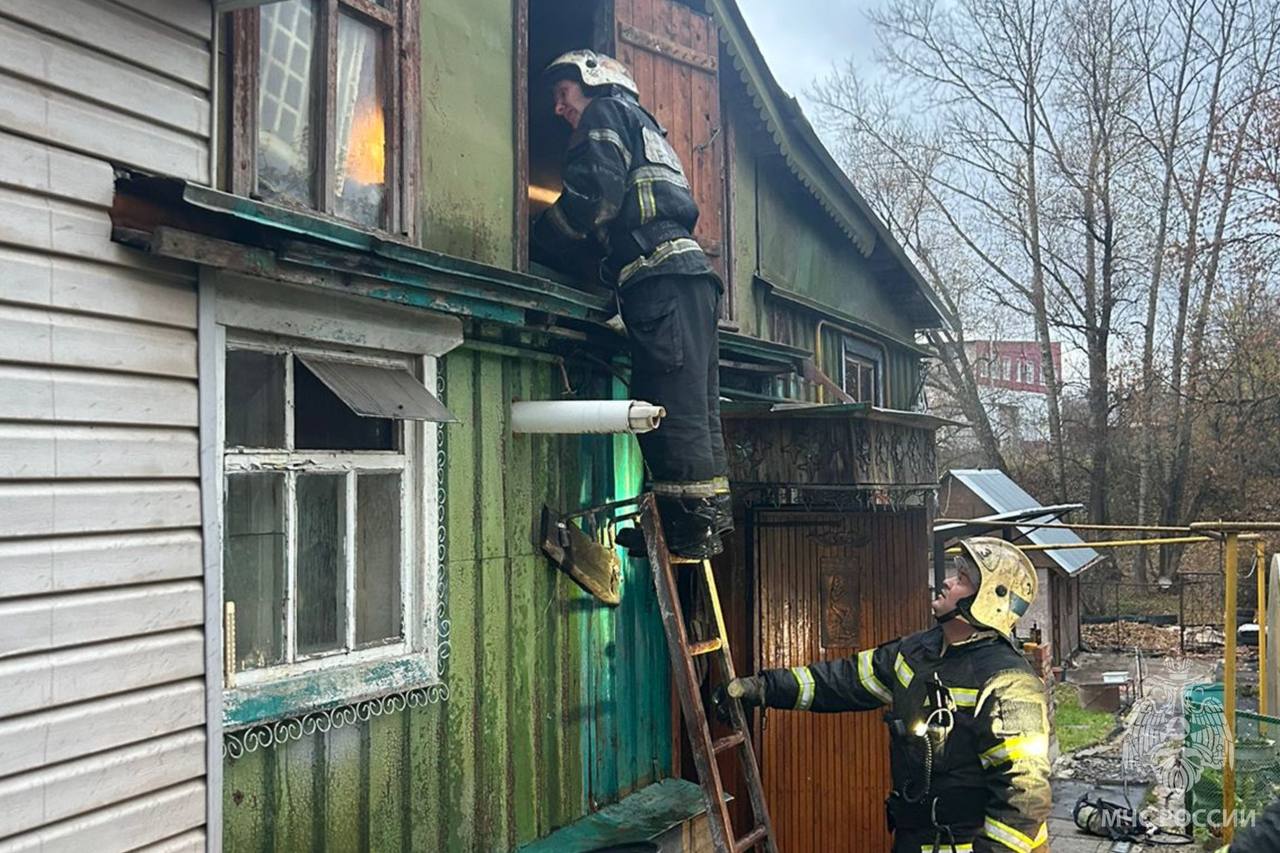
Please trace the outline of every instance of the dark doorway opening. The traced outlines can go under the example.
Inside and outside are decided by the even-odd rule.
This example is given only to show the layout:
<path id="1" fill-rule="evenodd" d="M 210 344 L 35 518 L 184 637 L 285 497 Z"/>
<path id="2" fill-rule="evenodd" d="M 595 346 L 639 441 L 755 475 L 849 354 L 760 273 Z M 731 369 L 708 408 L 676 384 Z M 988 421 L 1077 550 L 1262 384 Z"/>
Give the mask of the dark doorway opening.
<path id="1" fill-rule="evenodd" d="M 543 74 L 545 68 L 554 58 L 568 51 L 582 48 L 603 49 L 601 33 L 608 36 L 608 4 L 595 0 L 529 0 L 528 63 L 528 137 L 526 141 L 529 180 L 528 193 L 530 218 L 535 218 L 550 205 L 561 192 L 561 164 L 570 134 L 570 127 L 553 113 L 554 105 L 550 90 L 545 84 Z M 594 283 L 594 265 L 572 265 L 537 255 L 531 254 L 531 261 L 547 266 L 549 261 L 561 262 L 552 265 L 557 271 L 588 283 Z"/>

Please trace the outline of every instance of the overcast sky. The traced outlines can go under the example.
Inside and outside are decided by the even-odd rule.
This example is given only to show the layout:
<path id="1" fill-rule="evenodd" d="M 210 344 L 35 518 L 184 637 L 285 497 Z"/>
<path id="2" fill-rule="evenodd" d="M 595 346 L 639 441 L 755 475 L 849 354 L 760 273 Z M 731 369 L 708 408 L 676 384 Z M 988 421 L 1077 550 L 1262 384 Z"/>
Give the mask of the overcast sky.
<path id="1" fill-rule="evenodd" d="M 842 64 L 850 56 L 863 68 L 870 68 L 874 59 L 875 37 L 864 11 L 879 5 L 880 0 L 738 0 L 738 4 L 770 67 L 779 82 L 790 94 L 800 97 L 815 79 L 826 76 L 834 64 Z"/>

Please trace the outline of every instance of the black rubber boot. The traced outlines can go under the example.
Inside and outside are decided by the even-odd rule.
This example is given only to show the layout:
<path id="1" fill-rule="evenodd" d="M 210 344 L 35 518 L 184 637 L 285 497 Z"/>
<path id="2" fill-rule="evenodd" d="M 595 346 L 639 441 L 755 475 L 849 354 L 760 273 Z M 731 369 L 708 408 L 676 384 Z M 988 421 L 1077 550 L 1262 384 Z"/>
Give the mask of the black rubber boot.
<path id="1" fill-rule="evenodd" d="M 732 532 L 734 528 L 732 497 L 730 493 L 718 493 L 712 499 L 715 511 L 713 522 L 713 528 L 716 534 L 721 535 Z"/>
<path id="2" fill-rule="evenodd" d="M 615 542 L 620 546 L 626 549 L 631 556 L 640 557 L 647 557 L 647 544 L 644 537 L 643 531 L 636 527 L 625 527 L 617 530 L 615 536 Z"/>
<path id="3" fill-rule="evenodd" d="M 668 548 L 675 555 L 696 559 L 707 559 L 723 552 L 723 544 L 715 530 L 714 523 L 716 512 L 714 498 L 681 498 L 658 496 L 658 508 L 661 515 Z"/>

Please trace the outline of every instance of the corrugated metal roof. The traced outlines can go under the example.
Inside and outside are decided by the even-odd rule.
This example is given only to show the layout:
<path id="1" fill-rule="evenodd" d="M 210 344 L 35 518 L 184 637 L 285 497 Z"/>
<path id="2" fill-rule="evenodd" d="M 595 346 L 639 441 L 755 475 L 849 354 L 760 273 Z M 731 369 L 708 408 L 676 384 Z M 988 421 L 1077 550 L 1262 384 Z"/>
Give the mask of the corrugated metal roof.
<path id="1" fill-rule="evenodd" d="M 997 469 L 959 469 L 948 472 L 990 506 L 993 513 L 1006 513 L 1039 508 L 1041 504 L 1004 473 Z M 1100 554 L 1092 548 L 1065 550 L 1048 550 L 1043 552 L 1062 568 L 1068 575 L 1074 575 L 1099 558 Z M 1018 527 L 1030 542 L 1043 545 L 1083 543 L 1082 539 L 1073 531 L 1065 528 L 1034 528 Z"/>

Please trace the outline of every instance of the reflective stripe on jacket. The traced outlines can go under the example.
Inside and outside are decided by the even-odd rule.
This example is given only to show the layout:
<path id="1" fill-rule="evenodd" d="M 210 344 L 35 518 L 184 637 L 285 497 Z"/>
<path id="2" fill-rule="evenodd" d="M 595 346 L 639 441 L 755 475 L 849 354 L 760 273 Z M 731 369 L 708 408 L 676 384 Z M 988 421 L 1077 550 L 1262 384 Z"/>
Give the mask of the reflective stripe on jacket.
<path id="1" fill-rule="evenodd" d="M 531 237 L 542 250 L 553 255 L 579 255 L 590 252 L 603 256 L 602 272 L 606 283 L 624 287 L 655 275 L 701 275 L 713 272 L 702 249 L 692 237 L 699 213 L 681 163 L 654 119 L 630 95 L 618 94 L 592 99 L 571 137 L 562 171 L 563 191 L 557 202 L 536 221 Z"/>
<path id="2" fill-rule="evenodd" d="M 925 721 L 928 685 L 936 678 L 948 689 L 956 707 L 954 724 L 942 748 L 934 753 L 929 797 L 973 797 L 975 791 L 986 804 L 965 826 L 953 825 L 955 841 L 970 844 L 974 853 L 1029 853 L 1045 843 L 1051 802 L 1048 754 L 1048 728 L 1043 684 L 1019 652 L 995 632 L 982 632 L 957 645 L 944 647 L 941 626 L 842 658 L 794 668 L 764 671 L 768 707 L 826 712 L 869 710 L 890 706 L 892 716 L 902 721 L 904 735 L 892 737 L 890 758 L 895 791 L 921 796 L 926 740 L 912 732 Z M 922 832 L 928 826 L 899 828 Z"/>

